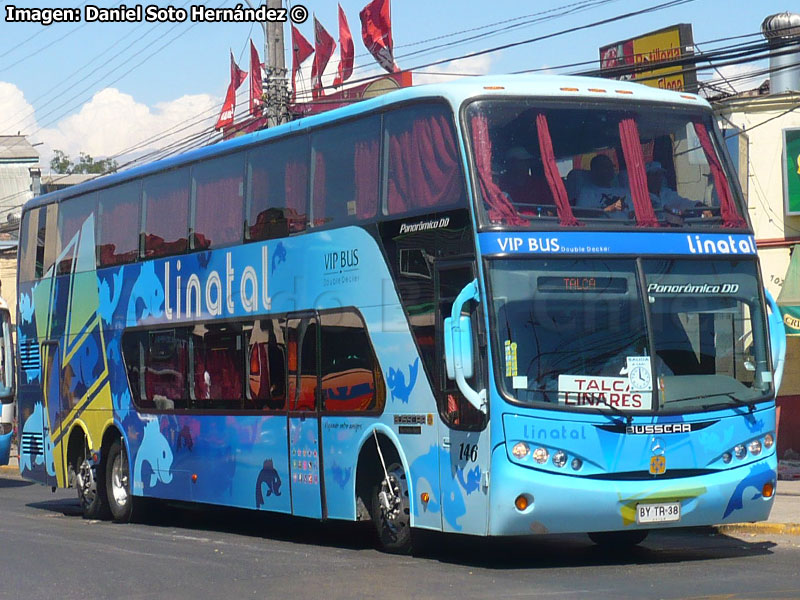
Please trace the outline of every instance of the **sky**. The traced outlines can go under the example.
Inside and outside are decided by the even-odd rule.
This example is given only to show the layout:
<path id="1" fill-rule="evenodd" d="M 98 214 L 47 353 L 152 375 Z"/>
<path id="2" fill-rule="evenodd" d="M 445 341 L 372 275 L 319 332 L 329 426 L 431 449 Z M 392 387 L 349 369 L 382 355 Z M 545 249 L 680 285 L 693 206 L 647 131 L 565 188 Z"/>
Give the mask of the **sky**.
<path id="1" fill-rule="evenodd" d="M 212 129 L 229 83 L 229 52 L 233 53 L 241 68 L 249 71 L 249 38 L 263 55 L 264 33 L 260 23 L 141 22 L 119 23 L 86 22 L 49 24 L 9 22 L 5 2 L 0 20 L 0 135 L 24 134 L 37 147 L 45 173 L 54 149 L 62 150 L 75 159 L 81 151 L 98 158 L 113 157 L 122 165 L 133 156 Z M 721 46 L 720 38 L 757 33 L 765 16 L 792 9 L 789 2 L 772 0 L 700 0 L 469 58 L 470 53 L 603 21 L 612 17 L 661 4 L 666 0 L 487 0 L 483 1 L 393 0 L 392 19 L 396 63 L 406 70 L 443 58 L 468 57 L 413 73 L 415 83 L 442 81 L 469 74 L 501 74 L 534 68 L 566 73 L 563 65 L 598 59 L 598 47 L 678 23 L 691 23 L 695 42 L 701 50 Z M 352 79 L 382 72 L 361 43 L 359 12 L 368 0 L 341 0 L 355 42 L 356 68 Z M 330 0 L 306 0 L 302 3 L 338 41 L 337 2 Z M 19 8 L 55 7 L 84 9 L 85 2 L 29 2 L 22 0 L 13 4 Z M 322 81 L 328 84 L 333 78 L 338 62 L 338 47 Z M 206 7 L 236 7 L 237 0 L 207 0 Z M 297 27 L 313 43 L 312 17 Z M 728 75 L 767 65 L 724 67 L 722 73 Z M 189 7 L 200 0 L 171 0 L 174 7 Z M 300 89 L 308 89 L 309 59 L 304 70 Z M 239 89 L 238 103 L 246 103 L 248 82 Z M 117 7 L 121 3 L 96 0 L 96 7 Z M 463 38 L 489 32 L 494 34 L 469 41 Z M 167 8 L 170 0 L 153 3 L 154 7 Z M 761 80 L 741 83 L 745 87 L 756 87 Z M 288 65 L 289 25 L 285 29 Z M 239 104 L 238 116 L 244 116 L 246 105 Z M 701 77 L 719 77 L 710 71 Z"/>

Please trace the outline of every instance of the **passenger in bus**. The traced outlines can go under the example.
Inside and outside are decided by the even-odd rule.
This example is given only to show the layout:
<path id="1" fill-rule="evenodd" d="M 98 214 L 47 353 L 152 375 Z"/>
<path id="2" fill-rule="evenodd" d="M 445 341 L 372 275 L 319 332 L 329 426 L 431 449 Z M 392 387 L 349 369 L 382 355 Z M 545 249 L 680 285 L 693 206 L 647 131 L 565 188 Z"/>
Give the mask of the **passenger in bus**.
<path id="1" fill-rule="evenodd" d="M 705 207 L 704 202 L 693 201 L 680 195 L 665 184 L 666 171 L 658 161 L 650 161 L 645 167 L 648 189 L 653 208 L 656 212 L 661 211 L 666 211 L 674 213 L 681 213 L 682 211 Z M 713 216 L 710 210 L 704 210 L 701 215 L 706 218 Z"/>
<path id="2" fill-rule="evenodd" d="M 522 146 L 514 146 L 506 152 L 505 157 L 506 170 L 501 182 L 501 186 L 503 190 L 521 214 L 531 214 L 542 213 L 537 207 L 544 205 L 555 206 L 554 200 L 542 168 L 541 161 Z"/>
<path id="3" fill-rule="evenodd" d="M 607 217 L 617 219 L 628 219 L 632 206 L 632 202 L 628 190 L 614 185 L 615 170 L 613 162 L 607 155 L 598 154 L 591 160 L 589 177 L 590 181 L 580 189 L 576 206 L 580 208 L 588 208 L 602 210 Z"/>

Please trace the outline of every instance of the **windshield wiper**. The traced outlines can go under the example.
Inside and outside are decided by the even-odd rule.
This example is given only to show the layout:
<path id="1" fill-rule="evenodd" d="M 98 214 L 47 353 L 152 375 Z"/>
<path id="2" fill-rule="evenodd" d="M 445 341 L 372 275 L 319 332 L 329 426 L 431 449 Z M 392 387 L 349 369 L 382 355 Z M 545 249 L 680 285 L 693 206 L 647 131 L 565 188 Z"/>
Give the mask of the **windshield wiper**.
<path id="1" fill-rule="evenodd" d="M 596 398 L 596 400 L 609 408 L 615 415 L 625 419 L 628 426 L 632 423 L 633 415 L 626 413 L 617 407 L 613 405 L 604 399 L 601 397 Z M 608 412 L 598 408 L 592 407 L 601 414 L 608 415 Z"/>
<path id="2" fill-rule="evenodd" d="M 664 402 L 665 405 L 677 402 L 697 400 L 719 396 L 725 396 L 739 406 L 747 406 L 750 412 L 754 411 L 754 401 L 749 402 L 736 397 L 733 392 L 719 392 L 715 393 L 700 395 L 686 397 L 669 400 Z M 700 406 L 705 410 L 717 406 L 725 406 L 721 403 L 716 403 Z"/>

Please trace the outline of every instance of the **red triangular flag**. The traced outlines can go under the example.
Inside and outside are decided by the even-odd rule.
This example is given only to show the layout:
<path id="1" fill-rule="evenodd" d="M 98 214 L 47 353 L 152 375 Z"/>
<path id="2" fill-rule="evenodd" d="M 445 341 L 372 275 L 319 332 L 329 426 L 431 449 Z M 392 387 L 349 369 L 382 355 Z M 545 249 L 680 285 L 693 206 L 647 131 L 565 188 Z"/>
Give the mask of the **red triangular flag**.
<path id="1" fill-rule="evenodd" d="M 245 80 L 247 78 L 248 72 L 241 69 L 235 63 L 232 51 L 230 52 L 231 66 L 231 85 L 233 85 L 234 89 L 238 89 Z"/>
<path id="2" fill-rule="evenodd" d="M 352 75 L 354 59 L 354 46 L 352 37 L 348 23 L 344 11 L 339 3 L 338 9 L 339 17 L 339 36 L 340 58 L 338 73 L 333 83 L 333 87 L 338 87 Z"/>
<path id="3" fill-rule="evenodd" d="M 394 63 L 393 52 L 393 45 L 391 27 L 390 0 L 372 0 L 359 14 L 362 25 L 362 38 L 366 47 L 380 65 L 390 73 L 398 72 L 400 68 Z"/>
<path id="4" fill-rule="evenodd" d="M 316 52 L 312 69 L 311 77 L 312 81 L 312 98 L 315 99 L 324 96 L 321 80 L 323 73 L 336 46 L 335 41 L 314 16 L 315 46 Z"/>
<path id="5" fill-rule="evenodd" d="M 313 47 L 297 29 L 294 25 L 291 25 L 292 41 L 292 102 L 294 102 L 296 97 L 296 75 L 300 68 L 300 66 L 314 51 Z"/>
<path id="6" fill-rule="evenodd" d="M 215 126 L 216 131 L 233 124 L 234 120 L 234 111 L 236 100 L 236 94 L 232 81 L 228 87 L 225 100 L 222 107 L 221 113 Z"/>
<path id="7" fill-rule="evenodd" d="M 261 111 L 263 104 L 263 85 L 261 73 L 261 63 L 259 59 L 258 53 L 251 39 L 250 42 L 250 99 L 249 110 L 251 115 L 257 116 Z"/>

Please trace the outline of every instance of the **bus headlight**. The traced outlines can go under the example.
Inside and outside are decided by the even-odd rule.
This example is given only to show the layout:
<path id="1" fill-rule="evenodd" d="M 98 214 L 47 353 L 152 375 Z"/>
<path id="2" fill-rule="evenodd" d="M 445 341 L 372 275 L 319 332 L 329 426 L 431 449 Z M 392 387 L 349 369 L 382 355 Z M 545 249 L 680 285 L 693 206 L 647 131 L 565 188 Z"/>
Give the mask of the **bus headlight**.
<path id="1" fill-rule="evenodd" d="M 764 448 L 769 449 L 773 446 L 774 442 L 774 436 L 770 433 L 769 433 L 765 435 L 764 440 Z"/>
<path id="2" fill-rule="evenodd" d="M 573 470 L 577 471 L 581 469 L 582 465 L 583 464 L 581 459 L 579 458 L 573 458 L 571 462 L 571 466 Z"/>
<path id="3" fill-rule="evenodd" d="M 732 461 L 732 455 L 730 452 L 727 452 L 723 453 L 722 458 L 723 463 L 728 464 Z"/>
<path id="4" fill-rule="evenodd" d="M 547 449 L 542 447 L 539 447 L 534 450 L 532 455 L 534 460 L 539 464 L 543 464 L 547 461 L 549 457 L 549 453 Z"/>
<path id="5" fill-rule="evenodd" d="M 742 459 L 746 456 L 747 452 L 747 450 L 744 444 L 740 444 L 734 447 L 734 455 L 735 455 L 737 459 Z"/>
<path id="6" fill-rule="evenodd" d="M 560 450 L 553 454 L 552 459 L 553 463 L 556 467 L 561 468 L 565 466 L 567 461 L 567 455 L 564 451 Z"/>
<path id="7" fill-rule="evenodd" d="M 513 446 L 512 450 L 512 454 L 515 458 L 519 459 L 523 459 L 529 454 L 530 450 L 528 445 L 524 442 L 519 442 Z"/>
<path id="8" fill-rule="evenodd" d="M 758 440 L 753 440 L 748 444 L 748 448 L 751 454 L 755 456 L 761 453 L 762 449 L 762 443 Z"/>

